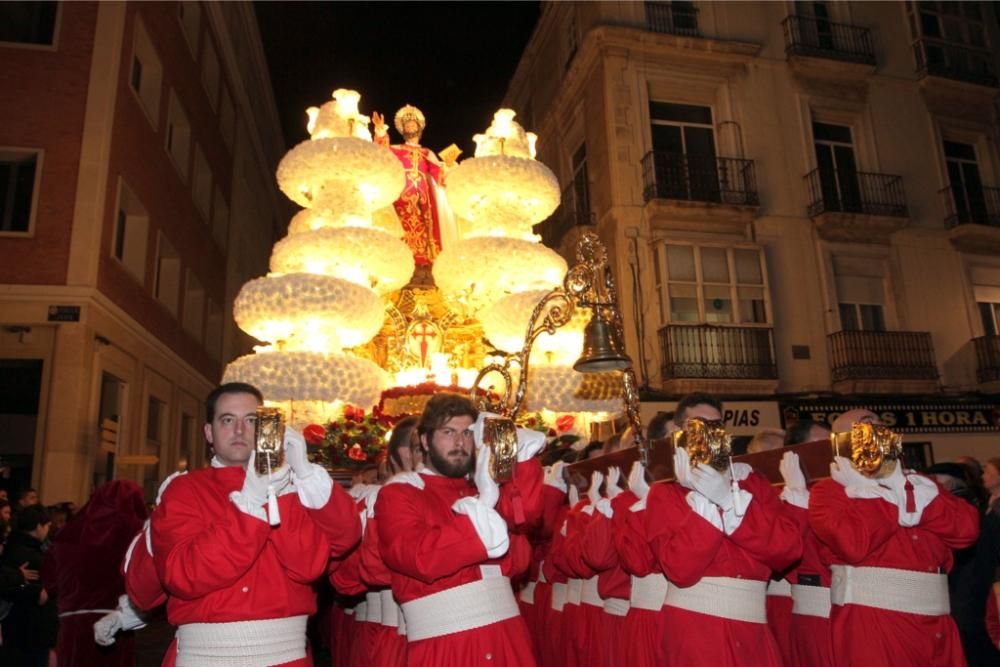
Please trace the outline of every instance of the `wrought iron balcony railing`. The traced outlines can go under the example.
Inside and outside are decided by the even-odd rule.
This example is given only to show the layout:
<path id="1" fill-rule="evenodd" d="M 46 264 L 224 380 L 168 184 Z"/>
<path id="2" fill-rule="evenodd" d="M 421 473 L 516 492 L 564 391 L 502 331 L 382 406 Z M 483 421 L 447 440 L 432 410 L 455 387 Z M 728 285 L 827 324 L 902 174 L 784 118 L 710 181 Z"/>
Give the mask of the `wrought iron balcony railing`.
<path id="1" fill-rule="evenodd" d="M 576 226 L 594 225 L 593 215 L 589 208 L 589 202 L 586 209 L 582 207 L 573 184 L 571 184 L 562 190 L 560 205 L 553 214 L 539 225 L 537 231 L 541 235 L 543 244 L 552 248 L 557 248 L 562 239 L 570 229 Z"/>
<path id="2" fill-rule="evenodd" d="M 728 379 L 777 379 L 777 373 L 771 328 L 705 325 L 666 325 L 659 330 L 662 361 L 661 374 L 663 380 L 678 378 Z"/>
<path id="3" fill-rule="evenodd" d="M 644 156 L 642 163 L 644 183 L 644 201 L 656 198 L 756 206 L 759 202 L 753 160 L 737 158 L 700 156 L 662 151 L 651 151 Z"/>
<path id="4" fill-rule="evenodd" d="M 884 216 L 907 217 L 908 211 L 902 177 L 897 175 L 863 172 L 845 169 L 839 170 L 826 170 L 817 168 L 805 176 L 810 192 L 809 216 L 815 216 L 829 212 L 842 212 Z"/>
<path id="5" fill-rule="evenodd" d="M 953 79 L 991 87 L 998 87 L 998 81 L 993 54 L 990 50 L 972 48 L 951 42 L 946 42 L 928 38 L 921 38 L 912 43 L 917 72 L 922 77 L 930 75 Z"/>
<path id="6" fill-rule="evenodd" d="M 977 360 L 977 376 L 980 383 L 996 381 L 1000 380 L 1000 336 L 992 335 L 986 335 L 973 339 Z"/>
<path id="7" fill-rule="evenodd" d="M 949 186 L 938 191 L 942 197 L 945 209 L 945 226 L 949 228 L 965 224 L 976 224 L 1000 227 L 1000 188 L 988 187 L 961 187 Z"/>
<path id="8" fill-rule="evenodd" d="M 931 336 L 928 332 L 882 331 L 841 331 L 828 335 L 831 357 L 831 374 L 834 382 L 846 380 L 937 380 L 938 374 Z"/>
<path id="9" fill-rule="evenodd" d="M 694 7 L 692 2 L 646 2 L 645 6 L 647 25 L 649 31 L 658 33 L 700 37 L 698 29 L 698 9 Z"/>
<path id="10" fill-rule="evenodd" d="M 832 22 L 825 19 L 791 15 L 782 22 L 785 39 L 786 54 L 826 58 L 871 65 L 876 64 L 871 32 L 868 28 Z"/>

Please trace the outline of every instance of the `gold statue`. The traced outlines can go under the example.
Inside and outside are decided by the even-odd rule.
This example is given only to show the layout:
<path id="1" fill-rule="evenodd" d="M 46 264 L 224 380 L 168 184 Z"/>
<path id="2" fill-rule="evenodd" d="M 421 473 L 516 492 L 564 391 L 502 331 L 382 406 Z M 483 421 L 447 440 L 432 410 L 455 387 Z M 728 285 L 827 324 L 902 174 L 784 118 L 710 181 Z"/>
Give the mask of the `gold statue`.
<path id="1" fill-rule="evenodd" d="M 830 437 L 833 456 L 849 458 L 854 468 L 863 475 L 873 478 L 885 478 L 894 472 L 898 460 L 902 458 L 902 436 L 884 426 L 863 422 L 854 422 L 849 432 L 832 433 Z"/>
<path id="2" fill-rule="evenodd" d="M 690 458 L 690 464 L 692 468 L 704 463 L 721 472 L 728 469 L 731 452 L 731 436 L 726 433 L 723 421 L 708 420 L 698 417 L 691 417 L 686 420 L 684 428 L 673 433 L 672 440 L 674 447 L 684 449 Z"/>

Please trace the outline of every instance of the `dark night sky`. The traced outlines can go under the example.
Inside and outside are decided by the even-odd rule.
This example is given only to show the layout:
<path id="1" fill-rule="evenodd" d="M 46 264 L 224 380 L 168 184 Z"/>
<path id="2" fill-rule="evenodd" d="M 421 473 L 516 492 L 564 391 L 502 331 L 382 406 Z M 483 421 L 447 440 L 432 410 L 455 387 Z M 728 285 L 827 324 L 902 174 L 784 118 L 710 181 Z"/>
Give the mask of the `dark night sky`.
<path id="1" fill-rule="evenodd" d="M 541 10 L 538 2 L 417 2 L 397 3 L 257 2 L 255 6 L 286 143 L 290 147 L 307 138 L 305 108 L 327 102 L 334 88 L 352 88 L 361 93 L 361 113 L 382 112 L 391 128 L 394 112 L 406 102 L 423 110 L 428 123 L 421 143 L 438 151 L 453 142 L 465 151 L 463 158 L 473 155 L 472 135 L 485 129 L 499 105 Z M 389 131 L 394 142 L 400 139 L 393 128 Z"/>

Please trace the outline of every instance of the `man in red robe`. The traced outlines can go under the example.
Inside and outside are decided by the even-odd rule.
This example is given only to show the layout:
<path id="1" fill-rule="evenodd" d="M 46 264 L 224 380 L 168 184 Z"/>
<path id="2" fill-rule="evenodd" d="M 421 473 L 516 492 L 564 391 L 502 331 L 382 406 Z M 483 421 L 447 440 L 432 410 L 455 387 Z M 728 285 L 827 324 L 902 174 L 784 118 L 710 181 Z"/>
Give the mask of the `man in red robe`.
<path id="1" fill-rule="evenodd" d="M 961 498 L 940 490 L 936 482 L 922 475 L 902 471 L 902 460 L 886 460 L 876 472 L 861 473 L 849 459 L 837 456 L 831 466 L 831 479 L 820 480 L 809 490 L 809 524 L 826 550 L 822 552 L 831 568 L 831 627 L 835 663 L 840 666 L 898 664 L 926 667 L 967 665 L 956 625 L 949 613 L 947 574 L 953 564 L 953 551 L 975 543 L 980 529 L 976 509 Z"/>
<path id="2" fill-rule="evenodd" d="M 479 664 L 528 666 L 537 664 L 529 634 L 514 596 L 509 578 L 527 569 L 531 556 L 529 543 L 520 532 L 541 518 L 542 472 L 539 462 L 532 457 L 544 446 L 544 435 L 519 429 L 517 461 L 512 481 L 499 486 L 489 474 L 489 451 L 482 446 L 482 419 L 468 398 L 452 394 L 437 394 L 429 400 L 416 427 L 426 462 L 419 472 L 397 474 L 379 492 L 376 507 L 380 557 L 391 573 L 392 592 L 401 605 L 407 633 L 407 662 L 412 665 L 462 666 Z"/>
<path id="3" fill-rule="evenodd" d="M 452 231 L 454 223 L 443 195 L 445 168 L 433 151 L 419 144 L 426 123 L 423 113 L 413 105 L 406 105 L 397 111 L 394 120 L 395 129 L 402 135 L 404 143 L 390 146 L 387 127 L 381 114 L 373 111 L 374 142 L 389 148 L 403 165 L 406 176 L 405 186 L 394 206 L 404 231 L 404 240 L 411 249 L 417 266 L 430 267 L 444 245 L 453 240 Z"/>
<path id="4" fill-rule="evenodd" d="M 193 666 L 226 664 L 310 666 L 306 643 L 306 621 L 316 610 L 316 596 L 311 584 L 325 573 L 330 557 L 344 554 L 360 539 L 360 523 L 351 498 L 333 482 L 324 469 L 307 461 L 304 439 L 291 428 L 285 429 L 285 465 L 268 477 L 256 475 L 253 463 L 256 408 L 263 402 L 260 392 L 249 384 L 229 383 L 216 388 L 207 398 L 205 436 L 215 451 L 211 466 L 174 479 L 166 490 L 151 520 L 152 552 L 156 569 L 167 595 L 168 622 L 178 627 L 176 639 L 164 659 L 164 665 Z M 280 512 L 280 524 L 275 525 L 275 511 Z M 269 490 L 278 496 L 268 502 Z"/>
<path id="5" fill-rule="evenodd" d="M 685 449 L 678 447 L 675 454 L 676 483 L 654 484 L 646 497 L 646 532 L 652 552 L 669 582 L 665 602 L 665 664 L 673 666 L 700 664 L 726 666 L 748 664 L 778 666 L 781 660 L 777 645 L 767 625 L 765 591 L 771 572 L 784 570 L 800 557 L 802 548 L 799 528 L 785 515 L 779 497 L 768 480 L 745 464 L 732 464 L 720 470 L 704 463 L 693 466 Z M 709 395 L 692 395 L 680 400 L 675 416 L 676 425 L 681 428 L 693 415 L 716 422 L 722 419 L 721 403 Z"/>

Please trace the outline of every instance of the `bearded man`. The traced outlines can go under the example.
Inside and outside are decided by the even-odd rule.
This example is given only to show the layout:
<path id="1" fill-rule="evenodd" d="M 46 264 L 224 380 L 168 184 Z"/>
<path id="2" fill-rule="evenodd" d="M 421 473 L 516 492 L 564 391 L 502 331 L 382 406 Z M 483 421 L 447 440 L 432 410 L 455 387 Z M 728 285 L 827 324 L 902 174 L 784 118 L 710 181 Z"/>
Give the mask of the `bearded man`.
<path id="1" fill-rule="evenodd" d="M 529 633 L 513 595 L 510 578 L 526 569 L 530 560 L 530 546 L 521 532 L 541 516 L 542 472 L 539 462 L 532 457 L 544 447 L 544 435 L 518 428 L 518 451 L 513 480 L 500 486 L 489 475 L 489 450 L 483 446 L 483 418 L 467 397 L 443 393 L 430 398 L 416 428 L 426 460 L 421 471 L 397 474 L 381 489 L 375 506 L 380 556 L 391 575 L 391 588 L 402 609 L 408 639 L 407 662 L 412 665 L 464 665 L 484 663 L 523 666 L 536 664 Z"/>

